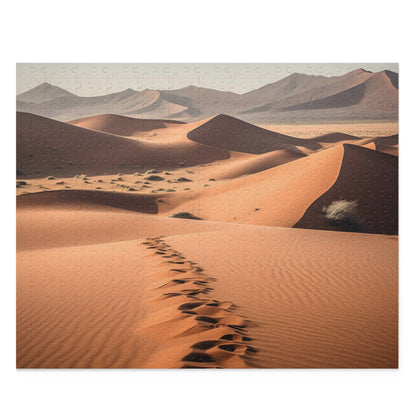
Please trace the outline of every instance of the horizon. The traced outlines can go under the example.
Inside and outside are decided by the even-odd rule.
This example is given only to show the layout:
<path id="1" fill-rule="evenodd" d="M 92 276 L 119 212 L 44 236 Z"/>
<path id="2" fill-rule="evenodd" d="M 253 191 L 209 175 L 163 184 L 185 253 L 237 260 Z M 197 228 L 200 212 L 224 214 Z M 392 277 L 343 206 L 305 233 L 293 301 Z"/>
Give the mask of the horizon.
<path id="1" fill-rule="evenodd" d="M 385 70 L 398 72 L 398 63 L 383 63 L 373 64 L 367 63 L 329 64 L 168 64 L 46 64 L 17 63 L 16 68 L 16 96 L 45 83 L 55 86 L 82 97 L 90 97 L 117 93 L 130 89 L 137 91 L 150 90 L 175 90 L 192 86 L 196 87 L 243 94 L 279 81 L 295 73 L 310 75 L 330 77 L 344 75 L 355 70 L 360 69 L 374 73 Z"/>

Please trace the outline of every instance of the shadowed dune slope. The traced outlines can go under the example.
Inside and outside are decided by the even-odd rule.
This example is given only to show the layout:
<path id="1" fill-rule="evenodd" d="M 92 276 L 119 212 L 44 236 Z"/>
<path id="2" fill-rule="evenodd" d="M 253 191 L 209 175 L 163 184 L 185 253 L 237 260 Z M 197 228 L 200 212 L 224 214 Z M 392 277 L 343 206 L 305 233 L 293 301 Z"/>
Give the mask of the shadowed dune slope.
<path id="1" fill-rule="evenodd" d="M 392 155 L 397 156 L 399 155 L 398 140 L 398 134 L 389 136 L 382 137 L 370 138 L 362 139 L 354 143 L 354 144 L 365 147 L 370 148 L 374 150 Z"/>
<path id="2" fill-rule="evenodd" d="M 288 150 L 297 151 L 296 146 L 301 146 L 313 150 L 317 150 L 322 147 L 319 144 L 309 140 L 295 138 L 270 131 L 256 126 L 233 117 L 221 114 L 211 119 L 188 133 L 188 138 L 196 142 L 218 148 L 247 153 L 260 154 L 276 150 Z"/>
<path id="3" fill-rule="evenodd" d="M 141 135 L 141 133 L 157 129 L 160 129 L 179 124 L 184 124 L 183 122 L 175 121 L 152 119 L 139 119 L 112 114 L 103 114 L 79 119 L 68 122 L 68 123 L 76 126 L 99 131 L 120 136 L 132 136 Z"/>
<path id="4" fill-rule="evenodd" d="M 394 146 L 398 146 L 399 143 L 398 138 L 398 134 L 395 135 L 383 137 L 377 137 L 377 138 L 372 141 L 374 141 L 376 145 L 389 146 L 393 147 Z"/>
<path id="5" fill-rule="evenodd" d="M 50 175 L 54 175 L 62 177 L 75 174 L 114 174 L 122 169 L 130 169 L 134 171 L 139 166 L 150 167 L 157 165 L 162 168 L 177 167 L 180 162 L 186 166 L 191 166 L 230 158 L 230 153 L 226 150 L 206 146 L 190 141 L 185 138 L 172 144 L 166 143 L 150 143 L 87 129 L 32 114 L 17 112 L 17 169 L 27 177 L 38 177 Z"/>
<path id="6" fill-rule="evenodd" d="M 378 145 L 376 144 L 375 146 L 377 151 L 384 153 L 385 153 L 398 157 L 399 155 L 399 150 L 397 146 L 392 146 Z"/>
<path id="7" fill-rule="evenodd" d="M 149 194 L 130 194 L 119 192 L 113 192 L 89 190 L 60 190 L 20 195 L 17 199 L 17 208 L 26 208 L 53 207 L 57 208 L 76 207 L 93 207 L 94 209 L 107 206 L 130 211 L 154 214 L 158 213 L 158 207 L 156 202 L 157 196 Z"/>
<path id="8" fill-rule="evenodd" d="M 344 144 L 344 155 L 341 168 L 337 179 L 332 187 L 311 204 L 301 219 L 296 223 L 295 227 L 332 230 L 338 229 L 327 218 L 322 211 L 324 206 L 328 207 L 332 202 L 340 200 L 357 201 L 356 213 L 349 220 L 354 221 L 356 230 L 368 233 L 383 234 L 398 234 L 398 157 L 361 147 L 348 144 Z M 339 222 L 338 227 L 344 225 Z"/>

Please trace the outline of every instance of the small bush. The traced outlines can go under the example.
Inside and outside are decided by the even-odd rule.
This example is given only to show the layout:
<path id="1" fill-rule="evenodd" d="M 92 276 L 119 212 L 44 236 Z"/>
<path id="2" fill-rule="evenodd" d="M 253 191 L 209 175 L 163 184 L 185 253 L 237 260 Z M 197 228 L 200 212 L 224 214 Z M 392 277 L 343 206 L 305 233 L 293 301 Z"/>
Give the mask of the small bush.
<path id="1" fill-rule="evenodd" d="M 341 229 L 342 231 L 361 232 L 363 231 L 360 222 L 357 209 L 358 205 L 357 201 L 338 200 L 332 202 L 328 207 L 324 206 L 322 210 L 326 217 L 329 222 L 336 227 Z"/>

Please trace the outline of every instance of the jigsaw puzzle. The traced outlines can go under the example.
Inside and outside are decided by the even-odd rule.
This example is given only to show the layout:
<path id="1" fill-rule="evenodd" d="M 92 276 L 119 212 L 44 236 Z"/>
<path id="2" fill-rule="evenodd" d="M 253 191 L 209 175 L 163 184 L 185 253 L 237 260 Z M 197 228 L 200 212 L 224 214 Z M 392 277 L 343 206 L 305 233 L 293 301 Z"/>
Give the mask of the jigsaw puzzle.
<path id="1" fill-rule="evenodd" d="M 17 179 L 17 368 L 398 368 L 398 64 L 28 64 L 17 64 Z"/>

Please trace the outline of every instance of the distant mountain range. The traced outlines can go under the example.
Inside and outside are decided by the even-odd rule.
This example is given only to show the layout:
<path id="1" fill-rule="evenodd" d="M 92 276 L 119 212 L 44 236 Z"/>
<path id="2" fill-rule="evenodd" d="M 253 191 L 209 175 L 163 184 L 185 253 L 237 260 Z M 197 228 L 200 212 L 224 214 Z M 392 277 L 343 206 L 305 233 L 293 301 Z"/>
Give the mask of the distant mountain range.
<path id="1" fill-rule="evenodd" d="M 295 73 L 276 82 L 243 94 L 191 86 L 175 90 L 149 90 L 137 91 L 130 89 L 107 95 L 92 97 L 81 97 L 59 87 L 44 83 L 24 93 L 17 95 L 17 111 L 28 112 L 64 121 L 100 114 L 117 114 L 140 118 L 172 119 L 186 121 L 195 121 L 211 117 L 218 114 L 227 114 L 257 124 L 272 124 L 276 122 L 298 123 L 303 122 L 379 120 L 395 120 L 398 116 L 398 74 L 387 70 L 375 73 L 359 69 L 340 76 L 328 77 Z"/>

